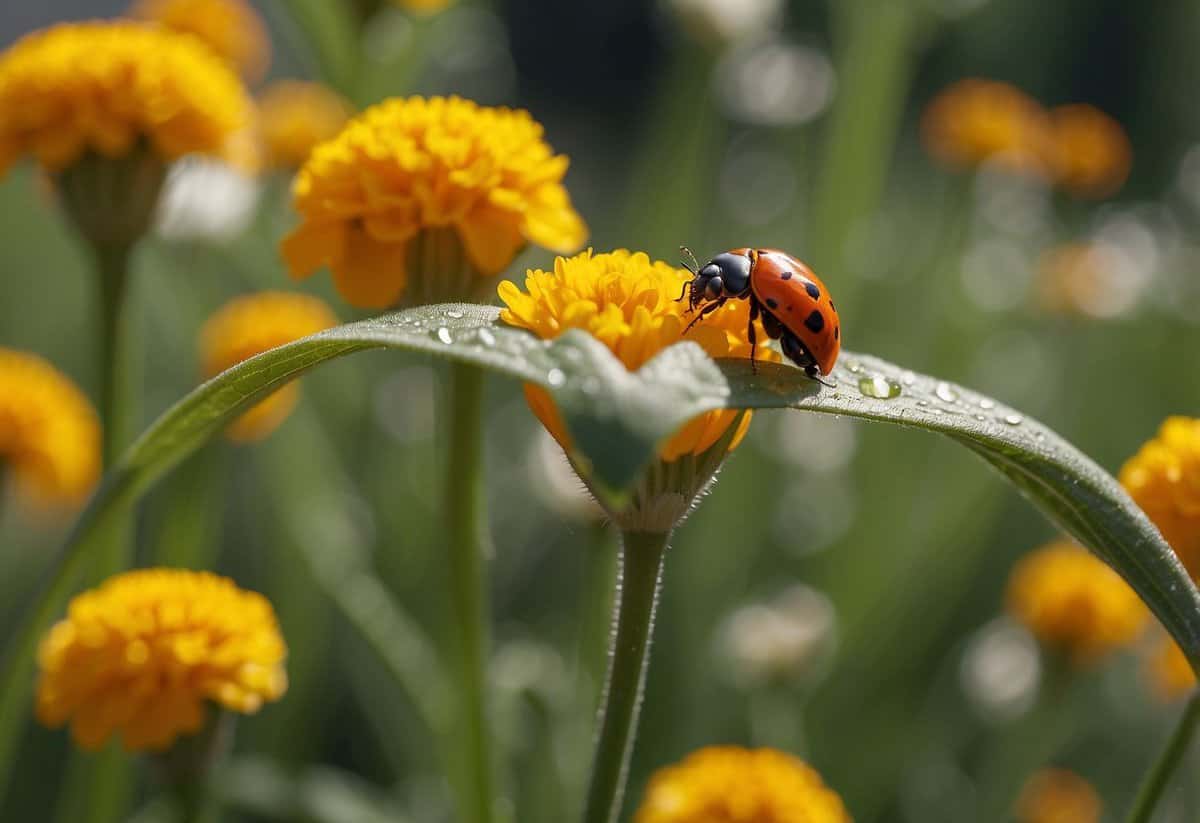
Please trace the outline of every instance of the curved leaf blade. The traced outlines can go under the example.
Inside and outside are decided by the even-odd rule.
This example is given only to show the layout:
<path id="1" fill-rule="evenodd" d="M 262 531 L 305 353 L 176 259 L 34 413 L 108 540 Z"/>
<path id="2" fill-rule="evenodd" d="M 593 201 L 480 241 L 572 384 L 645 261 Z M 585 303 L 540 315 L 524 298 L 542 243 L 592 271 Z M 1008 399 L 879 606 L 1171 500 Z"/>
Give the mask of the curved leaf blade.
<path id="1" fill-rule="evenodd" d="M 683 342 L 663 351 L 637 371 L 630 374 L 600 342 L 575 329 L 550 342 L 501 324 L 496 307 L 453 304 L 422 307 L 337 327 L 259 355 L 208 381 L 171 408 L 129 449 L 88 506 L 56 560 L 37 607 L 19 631 L 0 672 L 0 762 L 9 762 L 29 703 L 34 651 L 38 636 L 61 609 L 91 540 L 151 483 L 215 435 L 251 404 L 321 363 L 359 351 L 386 347 L 420 352 L 468 363 L 545 387 L 553 395 L 581 456 L 594 473 L 595 486 L 619 499 L 636 480 L 661 441 L 698 413 L 720 408 L 793 408 L 903 425 L 944 434 L 976 452 L 1014 483 L 1039 509 L 1115 568 L 1142 596 L 1200 671 L 1200 593 L 1152 524 L 1108 473 L 1048 428 L 976 392 L 903 369 L 879 359 L 845 352 L 828 388 L 786 365 L 760 363 L 756 374 L 745 360 L 712 361 L 695 343 Z"/>

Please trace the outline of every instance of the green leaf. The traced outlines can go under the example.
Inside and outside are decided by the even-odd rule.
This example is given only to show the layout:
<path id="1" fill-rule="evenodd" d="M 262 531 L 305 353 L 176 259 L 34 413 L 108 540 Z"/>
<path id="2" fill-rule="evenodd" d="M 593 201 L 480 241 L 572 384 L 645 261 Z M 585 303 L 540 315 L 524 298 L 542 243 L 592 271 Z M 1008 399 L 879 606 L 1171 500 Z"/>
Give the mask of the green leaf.
<path id="1" fill-rule="evenodd" d="M 670 347 L 632 374 L 596 339 L 575 329 L 550 342 L 502 324 L 494 307 L 453 304 L 417 308 L 338 327 L 253 357 L 204 384 L 171 408 L 130 448 L 96 494 L 53 565 L 53 575 L 12 646 L 0 674 L 0 764 L 9 762 L 29 704 L 36 640 L 63 605 L 95 536 L 151 483 L 215 435 L 252 404 L 320 363 L 358 351 L 387 347 L 415 351 L 467 363 L 544 387 L 552 394 L 573 438 L 577 461 L 591 467 L 594 487 L 618 499 L 634 485 L 660 442 L 697 414 L 719 408 L 789 408 L 843 415 L 925 429 L 947 435 L 979 454 L 1019 488 L 1045 514 L 1115 568 L 1138 592 L 1182 647 L 1195 668 L 1200 668 L 1200 594 L 1157 531 L 1107 472 L 1046 427 L 980 394 L 900 368 L 876 358 L 845 352 L 825 387 L 791 366 L 760 362 L 756 374 L 745 360 L 713 361 L 693 342 Z"/>

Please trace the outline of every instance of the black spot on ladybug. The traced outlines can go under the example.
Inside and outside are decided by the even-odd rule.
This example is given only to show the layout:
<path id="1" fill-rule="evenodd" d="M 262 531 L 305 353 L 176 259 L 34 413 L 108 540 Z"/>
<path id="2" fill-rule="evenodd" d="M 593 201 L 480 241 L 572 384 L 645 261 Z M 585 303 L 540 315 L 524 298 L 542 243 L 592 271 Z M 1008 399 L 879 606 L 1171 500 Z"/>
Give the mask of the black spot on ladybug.
<path id="1" fill-rule="evenodd" d="M 793 272 L 789 271 L 784 271 L 780 276 L 782 280 L 789 280 L 793 276 Z"/>
<path id="2" fill-rule="evenodd" d="M 766 303 L 769 308 L 773 310 L 778 308 L 778 302 L 773 298 L 767 298 Z"/>
<path id="3" fill-rule="evenodd" d="M 835 326 L 834 332 L 834 336 L 835 340 L 841 339 L 840 338 L 840 326 Z"/>
<path id="4" fill-rule="evenodd" d="M 825 323 L 824 317 L 819 310 L 813 310 L 804 321 L 804 325 L 815 334 L 821 332 L 824 327 Z"/>
<path id="5" fill-rule="evenodd" d="M 820 290 L 818 286 L 811 282 L 805 282 L 805 289 L 809 296 L 814 300 L 820 298 Z"/>

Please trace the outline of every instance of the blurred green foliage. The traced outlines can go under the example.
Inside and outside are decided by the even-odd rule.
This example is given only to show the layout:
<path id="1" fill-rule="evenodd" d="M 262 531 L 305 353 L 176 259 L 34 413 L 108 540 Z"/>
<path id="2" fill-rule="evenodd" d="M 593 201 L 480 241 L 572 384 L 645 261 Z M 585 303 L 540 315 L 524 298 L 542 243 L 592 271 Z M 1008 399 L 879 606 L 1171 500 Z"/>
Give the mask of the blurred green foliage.
<path id="1" fill-rule="evenodd" d="M 283 1 L 264 6 L 277 36 L 277 72 L 325 75 L 361 104 L 392 93 L 447 92 L 530 108 L 574 163 L 567 182 L 601 249 L 627 245 L 670 260 L 681 242 L 703 255 L 734 245 L 776 245 L 804 257 L 819 248 L 822 276 L 838 296 L 851 346 L 982 390 L 1040 418 L 1113 472 L 1168 414 L 1198 414 L 1200 385 L 1190 356 L 1200 347 L 1197 213 L 1200 209 L 1200 107 L 1194 93 L 1200 13 L 1192 2 L 1162 3 L 1153 12 L 1125 2 L 912 2 L 887 54 L 893 70 L 871 72 L 870 2 L 850 14 L 796 2 L 770 42 L 807 49 L 832 65 L 831 102 L 807 119 L 745 117 L 719 89 L 735 53 L 635 4 L 580 4 L 573 22 L 547 4 L 468 2 L 418 24 L 385 7 L 361 31 L 357 51 Z M 984 630 L 1002 611 L 1004 581 L 1015 557 L 1054 535 L 1048 523 L 969 454 L 923 434 L 762 412 L 712 493 L 674 537 L 628 800 L 631 809 L 649 772 L 705 744 L 774 744 L 802 754 L 843 797 L 858 822 L 993 820 L 1028 771 L 1047 762 L 1077 770 L 1098 788 L 1112 816 L 1125 809 L 1176 712 L 1153 697 L 1131 652 L 1038 697 L 1024 711 L 992 712 L 963 671 Z M 437 516 L 447 434 L 441 423 L 445 369 L 419 357 L 381 351 L 342 362 L 305 379 L 303 407 L 268 441 L 250 449 L 214 442 L 151 494 L 139 513 L 139 561 L 211 564 L 274 601 L 291 648 L 289 696 L 243 723 L 227 783 L 231 820 L 447 820 L 447 792 L 429 729 L 314 579 L 322 563 L 348 558 L 369 568 L 441 648 L 456 637 L 444 604 L 447 574 Z M 589 754 L 613 534 L 556 506 L 539 452 L 542 435 L 513 382 L 490 380 L 487 387 L 494 696 L 506 799 L 520 823 L 568 820 L 578 802 Z M 944 84 L 970 74 L 1008 79 L 1047 104 L 1087 100 L 1120 119 L 1133 140 L 1134 174 L 1122 192 L 1106 203 L 1081 203 L 1002 174 L 951 175 L 920 151 L 917 122 L 923 104 Z M 198 383 L 196 330 L 224 299 L 248 290 L 290 286 L 274 248 L 290 223 L 284 179 L 266 179 L 251 222 L 225 240 L 153 238 L 136 257 L 133 292 L 146 329 L 146 423 Z M 41 353 L 93 393 L 93 279 L 39 175 L 22 168 L 0 183 L 0 344 Z M 732 677 L 720 653 L 721 623 L 738 607 L 767 599 L 799 581 L 826 594 L 837 618 L 832 656 L 802 684 L 752 688 Z M 1108 242 L 1125 257 L 1120 277 L 1133 296 L 1105 316 L 1047 311 L 1039 302 L 1039 253 L 1064 242 Z M 28 517 L 9 497 L 0 513 L 0 626 L 12 626 L 68 523 Z M 64 775 L 66 735 L 30 727 L 0 818 L 46 819 Z M 1200 807 L 1195 782 L 1180 782 L 1159 819 L 1192 821 Z M 530 251 L 509 272 L 550 264 L 549 254 Z M 840 160 L 829 131 L 849 135 L 863 130 Z M 325 276 L 299 286 L 337 302 Z M 864 109 L 848 93 L 888 98 Z M 831 165 L 857 177 L 828 179 Z"/>

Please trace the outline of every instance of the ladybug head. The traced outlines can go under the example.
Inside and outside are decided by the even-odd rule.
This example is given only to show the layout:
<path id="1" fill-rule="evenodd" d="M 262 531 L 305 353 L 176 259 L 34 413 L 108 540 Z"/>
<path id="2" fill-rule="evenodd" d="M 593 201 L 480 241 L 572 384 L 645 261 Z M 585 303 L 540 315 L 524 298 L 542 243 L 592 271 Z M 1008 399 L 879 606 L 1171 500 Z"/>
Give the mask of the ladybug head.
<path id="1" fill-rule="evenodd" d="M 721 296 L 734 297 L 743 293 L 749 285 L 750 272 L 752 264 L 750 258 L 745 254 L 733 252 L 725 252 L 715 256 L 703 266 L 697 266 L 693 255 L 692 259 L 693 266 L 689 268 L 694 276 L 690 284 L 690 304 L 693 308 L 700 303 L 719 299 Z M 690 256 L 690 250 L 683 249 Z"/>

